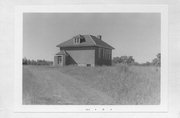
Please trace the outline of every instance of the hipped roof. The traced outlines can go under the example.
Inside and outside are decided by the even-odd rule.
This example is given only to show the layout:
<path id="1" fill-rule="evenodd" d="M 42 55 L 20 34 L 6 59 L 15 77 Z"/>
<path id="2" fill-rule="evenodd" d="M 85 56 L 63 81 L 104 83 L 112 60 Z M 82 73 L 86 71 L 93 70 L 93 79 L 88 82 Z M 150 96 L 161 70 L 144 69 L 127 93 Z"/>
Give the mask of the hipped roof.
<path id="1" fill-rule="evenodd" d="M 115 48 L 111 46 L 105 42 L 101 39 L 99 39 L 95 36 L 91 35 L 78 35 L 66 41 L 61 43 L 58 45 L 56 46 L 59 47 L 76 47 L 89 46 L 93 46 L 102 47 L 110 49 L 114 49 Z M 79 43 L 78 44 L 74 44 L 74 38 L 76 37 L 81 37 L 82 39 L 82 36 L 85 40 L 85 42 Z"/>

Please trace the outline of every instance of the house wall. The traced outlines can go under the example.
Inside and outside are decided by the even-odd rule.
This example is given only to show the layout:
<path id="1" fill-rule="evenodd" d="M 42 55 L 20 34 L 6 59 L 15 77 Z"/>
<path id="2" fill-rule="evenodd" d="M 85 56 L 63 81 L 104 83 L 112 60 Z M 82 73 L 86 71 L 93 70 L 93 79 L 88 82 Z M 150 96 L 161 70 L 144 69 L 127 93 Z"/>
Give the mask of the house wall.
<path id="1" fill-rule="evenodd" d="M 99 51 L 99 47 L 92 46 L 90 47 L 67 47 L 65 48 L 61 47 L 60 50 L 66 50 L 66 52 L 70 55 L 66 57 L 66 65 L 76 64 L 82 66 L 87 66 L 87 64 L 91 64 L 91 66 L 95 66 L 96 64 L 96 66 L 100 65 L 98 66 L 105 65 L 111 65 L 112 63 L 112 50 L 110 49 L 102 48 L 101 46 L 101 51 Z M 111 57 L 107 58 L 107 54 L 108 54 L 107 51 L 102 51 L 104 50 L 109 50 L 109 54 L 110 56 Z M 106 56 L 104 56 L 105 54 Z"/>
<path id="2" fill-rule="evenodd" d="M 101 65 L 99 66 L 104 65 L 112 65 L 112 50 L 100 47 L 96 47 L 95 50 L 95 65 Z M 108 54 L 107 51 L 103 51 L 105 50 L 109 50 L 109 56 L 111 57 L 107 57 Z M 99 48 L 101 48 L 101 51 L 99 51 Z M 105 55 L 107 56 L 104 56 Z"/>
<path id="3" fill-rule="evenodd" d="M 55 66 L 59 64 L 57 63 L 58 61 L 58 57 L 56 56 L 54 56 L 54 61 L 53 65 Z"/>
<path id="4" fill-rule="evenodd" d="M 68 48 L 59 48 L 62 50 L 66 50 L 66 51 L 69 55 L 70 56 L 66 57 L 66 65 L 72 64 L 76 64 L 80 66 L 87 66 L 87 64 L 91 64 L 91 66 L 94 66 L 95 64 L 95 48 L 93 47 L 72 47 Z"/>

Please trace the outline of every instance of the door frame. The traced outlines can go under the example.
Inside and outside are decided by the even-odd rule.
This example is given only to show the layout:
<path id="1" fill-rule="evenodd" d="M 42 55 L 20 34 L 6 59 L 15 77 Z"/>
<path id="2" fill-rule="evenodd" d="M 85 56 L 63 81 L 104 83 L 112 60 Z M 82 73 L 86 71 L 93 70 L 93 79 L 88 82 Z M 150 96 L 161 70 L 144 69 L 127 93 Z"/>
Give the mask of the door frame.
<path id="1" fill-rule="evenodd" d="M 63 60 L 64 62 L 63 57 L 63 55 L 58 55 L 57 58 L 57 64 L 59 65 L 63 65 Z"/>

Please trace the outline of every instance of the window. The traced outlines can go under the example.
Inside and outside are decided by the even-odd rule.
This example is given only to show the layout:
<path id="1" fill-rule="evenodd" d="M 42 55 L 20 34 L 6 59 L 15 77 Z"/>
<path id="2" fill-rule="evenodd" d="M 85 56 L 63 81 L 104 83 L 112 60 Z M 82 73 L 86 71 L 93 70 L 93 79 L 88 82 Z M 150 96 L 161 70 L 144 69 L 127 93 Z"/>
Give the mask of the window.
<path id="1" fill-rule="evenodd" d="M 78 44 L 79 42 L 79 38 L 75 38 L 74 40 L 75 44 Z"/>
<path id="2" fill-rule="evenodd" d="M 101 48 L 99 48 L 99 53 L 98 51 L 99 57 L 100 59 L 101 57 Z"/>
<path id="3" fill-rule="evenodd" d="M 74 39 L 74 43 L 76 44 L 77 43 L 77 39 L 75 37 Z"/>
<path id="4" fill-rule="evenodd" d="M 74 43 L 77 44 L 85 42 L 85 38 L 81 37 L 82 38 L 78 37 L 75 37 L 74 39 Z"/>
<path id="5" fill-rule="evenodd" d="M 109 60 L 111 59 L 110 55 L 111 57 L 110 53 L 110 49 L 109 52 Z"/>
<path id="6" fill-rule="evenodd" d="M 106 49 L 104 47 L 104 59 L 106 59 Z"/>
<path id="7" fill-rule="evenodd" d="M 102 47 L 102 57 L 104 60 L 104 49 Z"/>
<path id="8" fill-rule="evenodd" d="M 106 59 L 109 60 L 110 60 L 110 50 L 108 49 L 106 49 Z"/>
<path id="9" fill-rule="evenodd" d="M 109 60 L 111 60 L 111 50 L 109 50 Z"/>
<path id="10" fill-rule="evenodd" d="M 85 38 L 80 38 L 80 43 L 81 43 L 85 42 Z"/>
<path id="11" fill-rule="evenodd" d="M 109 60 L 110 59 L 109 56 L 109 50 L 107 50 L 107 59 Z"/>
<path id="12" fill-rule="evenodd" d="M 75 37 L 74 38 L 74 44 L 78 44 L 81 43 L 86 42 L 85 37 L 81 36 L 83 35 L 79 35 Z"/>
<path id="13" fill-rule="evenodd" d="M 87 67 L 91 67 L 91 64 L 87 64 Z"/>
<path id="14" fill-rule="evenodd" d="M 58 64 L 61 64 L 62 62 L 62 56 L 58 56 Z"/>
<path id="15" fill-rule="evenodd" d="M 103 57 L 105 60 L 105 49 L 103 49 Z"/>
<path id="16" fill-rule="evenodd" d="M 109 50 L 105 49 L 105 55 L 106 53 L 105 57 L 107 61 L 107 51 Z"/>

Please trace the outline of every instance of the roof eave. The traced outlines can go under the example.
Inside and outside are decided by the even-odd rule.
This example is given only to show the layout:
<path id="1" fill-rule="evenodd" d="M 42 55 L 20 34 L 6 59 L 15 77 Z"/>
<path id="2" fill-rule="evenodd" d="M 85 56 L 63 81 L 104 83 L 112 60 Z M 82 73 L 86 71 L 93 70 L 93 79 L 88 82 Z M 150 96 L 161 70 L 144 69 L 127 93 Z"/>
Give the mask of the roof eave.
<path id="1" fill-rule="evenodd" d="M 97 45 L 95 46 L 103 48 L 113 49 L 111 50 L 115 49 L 115 48 L 111 46 L 112 47 L 108 47 Z"/>
<path id="2" fill-rule="evenodd" d="M 59 46 L 61 45 L 55 47 L 86 47 L 93 46 L 97 46 L 95 45 L 75 45 L 63 46 Z"/>
<path id="3" fill-rule="evenodd" d="M 59 45 L 56 45 L 56 47 L 60 47 L 60 43 Z"/>
<path id="4" fill-rule="evenodd" d="M 107 47 L 96 45 L 84 45 L 78 46 L 80 45 L 75 45 L 63 46 L 59 44 L 60 45 L 55 46 L 58 47 L 83 47 L 94 46 L 106 48 L 111 49 L 113 49 L 111 50 L 115 49 L 115 48 L 111 46 L 112 47 Z"/>

